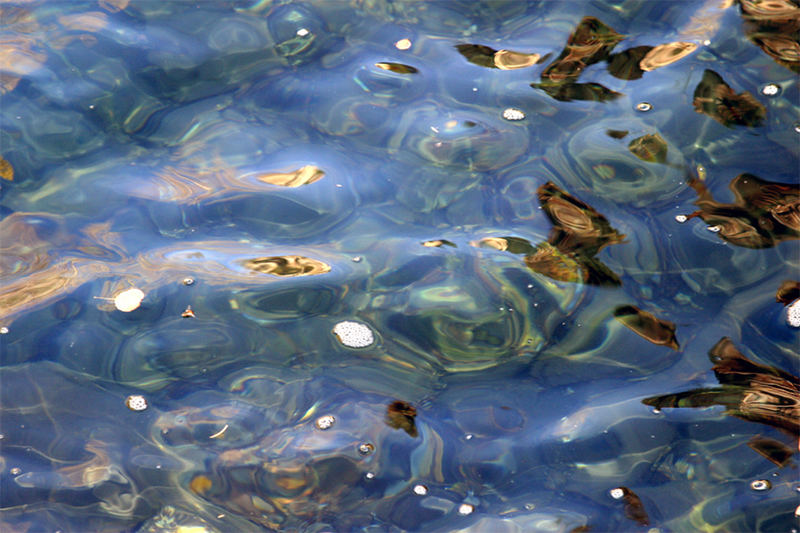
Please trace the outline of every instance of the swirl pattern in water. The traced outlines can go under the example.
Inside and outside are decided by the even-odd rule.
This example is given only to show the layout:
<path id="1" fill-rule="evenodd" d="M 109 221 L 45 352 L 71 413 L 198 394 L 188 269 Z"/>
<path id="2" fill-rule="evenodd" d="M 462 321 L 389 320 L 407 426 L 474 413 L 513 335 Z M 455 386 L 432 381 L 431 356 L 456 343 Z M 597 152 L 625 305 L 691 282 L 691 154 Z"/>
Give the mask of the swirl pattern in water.
<path id="1" fill-rule="evenodd" d="M 0 531 L 248 532 L 793 531 L 800 529 L 796 470 L 800 437 L 800 247 L 800 47 L 796 41 L 800 8 L 795 0 L 719 0 L 654 2 L 225 0 L 216 2 L 121 0 L 7 0 L 0 5 L 0 443 Z"/>

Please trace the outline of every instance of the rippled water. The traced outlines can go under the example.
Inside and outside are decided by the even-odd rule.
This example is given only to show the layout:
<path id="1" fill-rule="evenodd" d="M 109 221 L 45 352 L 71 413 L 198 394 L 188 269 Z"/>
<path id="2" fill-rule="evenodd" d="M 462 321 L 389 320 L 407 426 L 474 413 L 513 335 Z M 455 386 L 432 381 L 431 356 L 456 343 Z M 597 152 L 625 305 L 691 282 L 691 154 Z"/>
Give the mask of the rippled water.
<path id="1" fill-rule="evenodd" d="M 1 380 L 0 527 L 3 531 L 796 531 L 798 526 L 799 337 L 800 133 L 798 5 L 789 0 L 545 2 L 225 1 L 11 1 L 0 4 L 0 149 Z"/>

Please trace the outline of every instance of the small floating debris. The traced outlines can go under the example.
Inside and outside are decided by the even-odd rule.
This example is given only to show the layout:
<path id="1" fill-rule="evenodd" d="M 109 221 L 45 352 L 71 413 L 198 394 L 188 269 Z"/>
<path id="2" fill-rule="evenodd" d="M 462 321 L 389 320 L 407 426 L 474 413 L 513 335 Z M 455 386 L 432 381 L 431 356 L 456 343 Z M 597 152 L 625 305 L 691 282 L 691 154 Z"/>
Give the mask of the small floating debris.
<path id="1" fill-rule="evenodd" d="M 368 443 L 363 443 L 359 444 L 358 449 L 359 454 L 363 456 L 365 456 L 369 455 L 373 453 L 375 448 L 373 444 L 366 442 Z"/>
<path id="2" fill-rule="evenodd" d="M 114 298 L 114 304 L 117 309 L 123 312 L 130 312 L 136 309 L 140 306 L 141 302 L 145 296 L 144 292 L 137 288 L 133 288 L 122 292 Z"/>
<path id="3" fill-rule="evenodd" d="M 419 70 L 412 66 L 399 63 L 391 62 L 380 62 L 375 64 L 375 66 L 383 70 L 385 70 L 400 74 L 415 74 Z"/>
<path id="4" fill-rule="evenodd" d="M 706 229 L 711 232 L 714 233 L 718 233 L 721 231 L 722 227 L 718 225 L 713 225 L 715 226 L 708 226 Z"/>
<path id="5" fill-rule="evenodd" d="M 641 102 L 636 105 L 635 109 L 642 112 L 646 112 L 651 111 L 653 107 L 651 103 L 645 102 Z"/>
<path id="6" fill-rule="evenodd" d="M 353 321 L 344 321 L 336 324 L 332 331 L 339 341 L 344 345 L 351 348 L 363 348 L 371 345 L 374 341 L 374 336 L 371 329 L 367 325 Z"/>
<path id="7" fill-rule="evenodd" d="M 182 280 L 183 285 L 188 286 L 194 285 L 195 281 L 194 279 L 190 277 L 187 277 Z"/>
<path id="8" fill-rule="evenodd" d="M 195 318 L 195 314 L 193 310 L 192 311 L 191 306 L 187 306 L 187 308 L 182 312 L 181 317 L 184 318 Z"/>
<path id="9" fill-rule="evenodd" d="M 771 489 L 771 483 L 767 480 L 762 479 L 758 479 L 751 482 L 749 487 L 753 490 L 758 491 L 765 491 Z"/>
<path id="10" fill-rule="evenodd" d="M 685 223 L 688 219 L 689 218 L 685 215 L 681 214 L 675 216 L 675 220 L 679 223 Z"/>
<path id="11" fill-rule="evenodd" d="M 413 492 L 417 495 L 422 496 L 427 495 L 428 491 L 428 488 L 424 485 L 420 484 L 413 486 Z"/>
<path id="12" fill-rule="evenodd" d="M 761 90 L 761 93 L 766 96 L 775 96 L 779 94 L 780 90 L 780 86 L 774 83 L 770 83 L 763 86 Z"/>
<path id="13" fill-rule="evenodd" d="M 407 50 L 412 47 L 412 43 L 409 39 L 405 38 L 401 39 L 394 43 L 394 46 L 399 50 Z"/>
<path id="14" fill-rule="evenodd" d="M 459 506 L 458 511 L 458 513 L 465 516 L 471 514 L 474 510 L 474 506 L 468 503 L 463 503 Z"/>
<path id="15" fill-rule="evenodd" d="M 456 245 L 448 240 L 440 239 L 431 240 L 422 242 L 422 245 L 426 247 L 440 247 L 445 246 L 456 247 Z"/>
<path id="16" fill-rule="evenodd" d="M 334 425 L 335 421 L 335 417 L 332 415 L 323 415 L 318 418 L 315 423 L 316 427 L 321 430 L 326 430 L 330 428 Z"/>
<path id="17" fill-rule="evenodd" d="M 508 108 L 503 111 L 502 115 L 504 119 L 511 121 L 517 121 L 522 120 L 526 117 L 525 113 L 521 110 L 514 108 Z"/>
<path id="18" fill-rule="evenodd" d="M 148 406 L 147 401 L 145 397 L 141 395 L 131 395 L 126 398 L 125 403 L 128 408 L 133 411 L 141 411 L 146 410 Z"/>
<path id="19" fill-rule="evenodd" d="M 0 327 L 0 334 L 4 334 L 2 335 L 9 333 L 9 329 L 7 327 L 3 326 L 4 327 Z"/>
<path id="20" fill-rule="evenodd" d="M 786 307 L 786 319 L 789 326 L 796 328 L 800 328 L 800 298 Z"/>

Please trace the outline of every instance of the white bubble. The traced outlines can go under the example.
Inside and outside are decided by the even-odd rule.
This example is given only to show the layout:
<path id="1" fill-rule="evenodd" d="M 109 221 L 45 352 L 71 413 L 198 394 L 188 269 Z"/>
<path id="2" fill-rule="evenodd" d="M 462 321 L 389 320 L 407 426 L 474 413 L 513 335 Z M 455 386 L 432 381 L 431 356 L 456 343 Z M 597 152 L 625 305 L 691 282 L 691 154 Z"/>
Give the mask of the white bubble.
<path id="1" fill-rule="evenodd" d="M 364 455 L 369 455 L 373 453 L 375 448 L 373 444 L 369 443 L 363 443 L 359 444 L 358 449 L 359 454 Z"/>
<path id="2" fill-rule="evenodd" d="M 653 107 L 651 103 L 645 102 L 641 102 L 636 105 L 636 109 L 639 111 L 644 112 L 650 111 Z"/>
<path id="3" fill-rule="evenodd" d="M 457 512 L 461 515 L 467 515 L 471 514 L 474 510 L 474 506 L 470 504 L 466 503 L 462 503 L 459 507 Z"/>
<path id="4" fill-rule="evenodd" d="M 365 475 L 366 478 L 369 479 L 373 479 L 375 476 L 376 475 L 372 472 L 367 472 Z"/>
<path id="5" fill-rule="evenodd" d="M 684 215 L 680 214 L 682 215 L 677 215 L 675 216 L 675 220 L 679 223 L 685 223 L 688 219 L 689 218 L 685 215 Z"/>
<path id="6" fill-rule="evenodd" d="M 361 348 L 369 346 L 374 342 L 374 336 L 371 329 L 366 325 L 358 322 L 350 321 L 344 321 L 335 325 L 332 332 L 343 345 L 353 348 Z"/>
<path id="7" fill-rule="evenodd" d="M 771 488 L 771 484 L 768 480 L 758 479 L 760 480 L 755 480 L 750 483 L 750 488 L 756 491 L 763 491 L 767 490 Z"/>
<path id="8" fill-rule="evenodd" d="M 323 415 L 318 418 L 315 423 L 317 428 L 321 430 L 326 430 L 330 428 L 334 425 L 335 421 L 334 416 L 330 415 Z"/>
<path id="9" fill-rule="evenodd" d="M 413 491 L 416 495 L 423 496 L 427 494 L 428 492 L 428 488 L 424 485 L 418 484 L 413 487 Z"/>
<path id="10" fill-rule="evenodd" d="M 187 286 L 194 284 L 194 279 L 190 277 L 187 277 L 182 280 L 182 283 Z"/>
<path id="11" fill-rule="evenodd" d="M 525 113 L 521 110 L 514 108 L 508 108 L 503 111 L 502 115 L 504 119 L 511 121 L 517 121 L 522 120 L 526 117 Z"/>
<path id="12" fill-rule="evenodd" d="M 615 499 L 620 499 L 624 497 L 624 490 L 621 488 L 614 488 L 609 491 L 610 496 Z"/>
<path id="13" fill-rule="evenodd" d="M 395 47 L 399 50 L 408 50 L 412 45 L 412 41 L 411 43 L 410 39 L 405 38 L 399 40 L 395 43 Z"/>
<path id="14" fill-rule="evenodd" d="M 3 326 L 4 327 L 0 327 L 0 334 L 6 334 L 10 331 L 9 330 L 7 327 Z"/>
<path id="15" fill-rule="evenodd" d="M 302 37 L 303 37 L 309 34 L 309 30 L 308 30 L 304 28 L 301 28 L 297 30 L 296 35 Z"/>
<path id="16" fill-rule="evenodd" d="M 122 292 L 114 298 L 114 304 L 117 309 L 123 312 L 129 312 L 138 308 L 145 295 L 144 292 L 137 288 L 133 288 Z"/>
<path id="17" fill-rule="evenodd" d="M 797 299 L 786 307 L 786 319 L 788 324 L 792 327 L 796 328 L 800 328 L 800 299 Z"/>
<path id="18" fill-rule="evenodd" d="M 141 395 L 131 395 L 126 398 L 125 403 L 128 408 L 134 411 L 141 411 L 145 410 L 148 406 L 147 401 L 145 397 Z"/>
<path id="19" fill-rule="evenodd" d="M 780 86 L 774 83 L 769 83 L 762 87 L 761 92 L 764 96 L 773 96 L 777 95 L 780 91 Z"/>
<path id="20" fill-rule="evenodd" d="M 706 229 L 709 231 L 713 233 L 717 233 L 721 231 L 722 227 L 718 225 L 714 225 L 716 226 L 708 226 Z"/>

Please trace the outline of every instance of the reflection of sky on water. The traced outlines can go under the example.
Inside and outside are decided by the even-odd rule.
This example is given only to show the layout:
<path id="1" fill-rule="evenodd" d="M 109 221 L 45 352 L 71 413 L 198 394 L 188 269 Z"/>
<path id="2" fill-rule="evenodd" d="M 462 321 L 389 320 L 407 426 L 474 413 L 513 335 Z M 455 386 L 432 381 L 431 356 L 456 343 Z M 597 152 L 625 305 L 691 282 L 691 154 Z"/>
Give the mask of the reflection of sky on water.
<path id="1" fill-rule="evenodd" d="M 0 7 L 7 39 L 0 53 L 0 347 L 0 509 L 0 529 L 43 529 L 169 531 L 179 526 L 209 531 L 319 529 L 604 531 L 646 526 L 675 530 L 788 530 L 794 525 L 797 386 L 797 331 L 786 320 L 797 300 L 798 166 L 797 7 L 786 0 L 600 4 L 542 2 L 168 3 L 90 0 L 83 2 L 10 2 Z M 145 396 L 148 408 L 135 412 L 125 404 L 134 395 Z M 520 109 L 522 120 L 503 119 L 505 109 Z M 126 306 L 119 296 L 134 289 L 137 302 Z"/>

